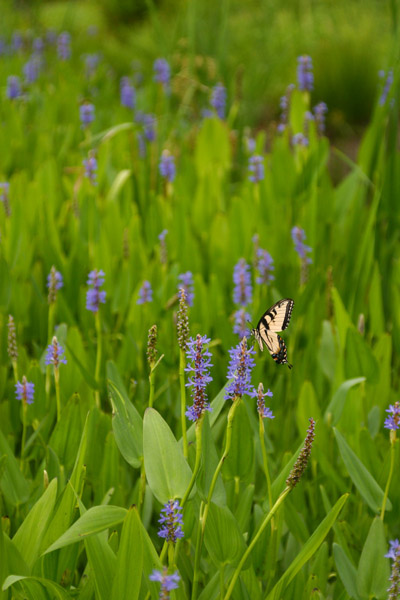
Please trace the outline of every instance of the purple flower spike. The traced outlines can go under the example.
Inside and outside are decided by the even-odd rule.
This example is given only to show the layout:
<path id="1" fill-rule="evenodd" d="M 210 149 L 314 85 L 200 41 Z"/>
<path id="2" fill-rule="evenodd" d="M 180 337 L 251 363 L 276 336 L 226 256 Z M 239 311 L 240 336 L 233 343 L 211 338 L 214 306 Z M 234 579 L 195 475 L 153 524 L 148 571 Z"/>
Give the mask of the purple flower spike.
<path id="1" fill-rule="evenodd" d="M 264 398 L 268 396 L 272 398 L 273 394 L 269 389 L 265 394 L 264 391 L 263 385 L 264 384 L 260 383 L 257 391 L 255 390 L 251 393 L 251 397 L 257 397 L 257 409 L 258 413 L 261 418 L 268 418 L 273 419 L 274 417 L 271 410 L 265 406 Z"/>
<path id="2" fill-rule="evenodd" d="M 163 58 L 160 58 L 155 60 L 153 67 L 154 71 L 154 81 L 161 83 L 166 91 L 170 90 L 169 89 L 170 79 L 170 66 L 167 60 Z"/>
<path id="3" fill-rule="evenodd" d="M 399 429 L 400 419 L 400 403 L 395 401 L 394 405 L 390 405 L 386 410 L 389 414 L 384 423 L 384 427 L 391 430 L 395 430 Z"/>
<path id="4" fill-rule="evenodd" d="M 234 313 L 234 318 L 235 324 L 234 322 L 233 333 L 238 334 L 241 339 L 245 336 L 245 337 L 249 337 L 250 333 L 249 327 L 247 322 L 251 320 L 251 315 L 242 307 Z"/>
<path id="5" fill-rule="evenodd" d="M 265 250 L 261 248 L 257 248 L 257 252 L 256 267 L 258 271 L 258 275 L 256 278 L 256 283 L 260 285 L 264 285 L 275 279 L 274 274 L 273 276 L 272 272 L 275 268 L 273 263 L 273 259 L 269 253 Z"/>
<path id="6" fill-rule="evenodd" d="M 398 539 L 396 539 L 389 542 L 390 544 L 390 550 L 385 556 L 390 558 L 394 561 L 391 566 L 390 585 L 387 591 L 389 591 L 388 600 L 398 600 L 400 592 L 400 543 Z"/>
<path id="7" fill-rule="evenodd" d="M 325 131 L 325 125 L 326 113 L 328 112 L 328 108 L 325 102 L 320 102 L 314 107 L 314 111 L 315 121 L 317 126 L 317 130 L 319 134 L 319 135 L 323 135 Z"/>
<path id="8" fill-rule="evenodd" d="M 159 165 L 159 169 L 161 176 L 168 180 L 169 182 L 173 182 L 175 178 L 176 173 L 175 160 L 174 156 L 170 154 L 168 150 L 164 150 L 162 153 Z"/>
<path id="9" fill-rule="evenodd" d="M 221 119 L 225 119 L 226 101 L 226 89 L 220 82 L 213 88 L 210 103 L 217 113 L 218 117 Z"/>
<path id="10" fill-rule="evenodd" d="M 167 251 L 166 242 L 165 238 L 168 233 L 168 229 L 164 229 L 158 236 L 158 238 L 160 242 L 160 260 L 161 264 L 166 264 L 168 259 Z"/>
<path id="11" fill-rule="evenodd" d="M 154 114 L 147 114 L 140 112 L 136 112 L 136 122 L 142 125 L 144 138 L 149 142 L 153 142 L 156 137 L 156 133 L 155 129 L 156 121 Z"/>
<path id="12" fill-rule="evenodd" d="M 255 352 L 255 348 L 247 348 L 247 339 L 244 337 L 240 343 L 235 347 L 229 350 L 230 358 L 230 362 L 228 368 L 228 372 L 227 379 L 234 379 L 228 386 L 225 395 L 225 400 L 229 399 L 233 400 L 237 397 L 242 397 L 244 394 L 249 395 L 253 394 L 254 388 L 251 383 L 251 370 L 255 367 L 255 362 L 252 356 Z"/>
<path id="13" fill-rule="evenodd" d="M 193 374 L 188 379 L 187 387 L 191 387 L 191 393 L 193 401 L 193 405 L 186 410 L 186 415 L 190 421 L 197 422 L 206 410 L 211 411 L 210 405 L 208 401 L 205 389 L 207 385 L 212 379 L 209 374 L 212 366 L 211 361 L 211 353 L 204 346 L 210 342 L 210 339 L 205 336 L 201 336 L 198 334 L 196 339 L 192 338 L 188 339 L 186 355 L 192 361 L 184 370 Z"/>
<path id="14" fill-rule="evenodd" d="M 249 178 L 250 181 L 256 183 L 263 180 L 265 176 L 264 163 L 264 158 L 259 155 L 254 155 L 249 158 L 249 164 L 248 168 L 250 173 Z"/>
<path id="15" fill-rule="evenodd" d="M 185 291 L 186 299 L 188 306 L 193 306 L 194 298 L 194 285 L 192 272 L 188 271 L 183 273 L 178 276 L 178 292 L 182 287 Z"/>
<path id="16" fill-rule="evenodd" d="M 314 80 L 312 60 L 310 56 L 304 55 L 298 57 L 297 76 L 298 84 L 300 91 L 307 91 L 311 92 L 313 89 Z"/>
<path id="17" fill-rule="evenodd" d="M 34 83 L 37 79 L 39 75 L 41 64 L 41 59 L 37 56 L 33 55 L 30 59 L 24 66 L 23 69 L 24 74 L 26 83 L 29 84 Z"/>
<path id="18" fill-rule="evenodd" d="M 97 185 L 97 160 L 93 152 L 94 151 L 90 151 L 88 159 L 83 159 L 83 164 L 85 168 L 85 177 L 87 177 L 93 185 Z"/>
<path id="19" fill-rule="evenodd" d="M 121 105 L 133 110 L 135 108 L 136 96 L 136 92 L 134 87 L 131 83 L 129 77 L 122 77 L 120 83 L 120 97 Z"/>
<path id="20" fill-rule="evenodd" d="M 82 129 L 87 127 L 94 121 L 95 115 L 95 108 L 93 104 L 89 103 L 85 103 L 80 106 L 80 117 Z"/>
<path id="21" fill-rule="evenodd" d="M 169 592 L 180 587 L 178 586 L 180 579 L 180 577 L 177 571 L 169 575 L 167 573 L 167 569 L 165 566 L 162 571 L 154 569 L 149 578 L 152 581 L 156 581 L 161 583 L 161 586 L 159 598 L 161 600 L 168 600 L 170 596 Z"/>
<path id="22" fill-rule="evenodd" d="M 57 49 L 58 57 L 62 60 L 68 60 L 71 55 L 71 50 L 70 45 L 71 37 L 68 32 L 62 32 L 57 39 Z"/>
<path id="23" fill-rule="evenodd" d="M 9 182 L 0 182 L 0 200 L 3 204 L 6 216 L 9 217 L 11 216 L 11 210 L 9 198 L 9 189 L 10 185 Z"/>
<path id="24" fill-rule="evenodd" d="M 18 382 L 15 384 L 16 392 L 16 398 L 22 401 L 26 404 L 32 404 L 34 400 L 34 383 L 28 382 L 25 376 L 22 377 L 22 383 Z"/>
<path id="25" fill-rule="evenodd" d="M 184 538 L 184 533 L 182 529 L 183 522 L 181 513 L 182 509 L 178 501 L 176 500 L 169 500 L 161 510 L 161 514 L 158 521 L 162 525 L 158 533 L 158 535 L 166 540 L 166 541 L 175 543 L 178 538 Z"/>
<path id="26" fill-rule="evenodd" d="M 152 295 L 153 293 L 151 285 L 149 281 L 144 281 L 139 291 L 139 297 L 137 301 L 137 304 L 143 304 L 152 302 L 153 298 Z"/>
<path id="27" fill-rule="evenodd" d="M 296 133 L 292 138 L 292 144 L 295 146 L 301 146 L 306 147 L 309 145 L 309 141 L 307 137 L 302 133 L 300 132 L 301 133 Z"/>
<path id="28" fill-rule="evenodd" d="M 296 226 L 292 228 L 291 234 L 293 242 L 295 246 L 295 249 L 301 259 L 307 263 L 311 263 L 312 259 L 305 254 L 312 251 L 311 247 L 310 247 L 303 243 L 306 237 L 304 230 Z"/>
<path id="29" fill-rule="evenodd" d="M 95 53 L 87 54 L 83 55 L 83 58 L 85 66 L 85 75 L 87 79 L 89 79 L 95 75 L 96 71 L 97 68 L 100 61 L 100 57 L 99 54 Z"/>
<path id="30" fill-rule="evenodd" d="M 11 99 L 12 100 L 17 98 L 21 96 L 22 95 L 21 88 L 20 78 L 17 76 L 9 76 L 7 79 L 7 85 L 6 94 L 7 98 Z"/>
<path id="31" fill-rule="evenodd" d="M 392 69 L 389 69 L 384 83 L 380 98 L 379 99 L 379 103 L 382 107 L 385 104 L 394 80 L 393 71 Z M 385 73 L 386 72 L 382 71 L 378 74 L 383 78 L 385 77 Z"/>
<path id="32" fill-rule="evenodd" d="M 92 287 L 87 291 L 86 300 L 86 309 L 96 313 L 99 309 L 100 303 L 105 303 L 106 299 L 106 292 L 99 289 L 104 284 L 105 278 L 105 273 L 101 270 L 94 270 L 89 273 L 87 284 Z"/>
<path id="33" fill-rule="evenodd" d="M 241 258 L 235 266 L 234 269 L 233 280 L 235 285 L 233 293 L 233 297 L 234 303 L 243 306 L 243 307 L 251 303 L 252 299 L 252 288 L 251 281 L 250 266 L 246 262 L 244 258 Z"/>
<path id="34" fill-rule="evenodd" d="M 59 345 L 57 338 L 54 336 L 52 340 L 52 343 L 48 346 L 45 361 L 45 365 L 54 365 L 55 368 L 58 368 L 60 364 L 67 364 L 67 361 L 64 355 L 64 350 L 61 345 Z"/>

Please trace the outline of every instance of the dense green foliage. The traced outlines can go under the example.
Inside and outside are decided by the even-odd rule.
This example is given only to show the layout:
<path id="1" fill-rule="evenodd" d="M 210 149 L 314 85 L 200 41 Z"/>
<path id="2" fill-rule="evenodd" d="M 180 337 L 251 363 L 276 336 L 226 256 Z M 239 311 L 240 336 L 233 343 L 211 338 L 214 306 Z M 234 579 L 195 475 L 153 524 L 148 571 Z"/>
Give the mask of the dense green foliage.
<path id="1" fill-rule="evenodd" d="M 158 597 L 160 586 L 147 578 L 163 562 L 180 573 L 181 583 L 171 598 L 193 598 L 193 580 L 198 580 L 198 599 L 224 598 L 245 553 L 276 499 L 280 504 L 243 566 L 231 598 L 386 598 L 391 561 L 384 557 L 390 540 L 399 537 L 400 484 L 396 476 L 386 489 L 394 467 L 398 471 L 400 446 L 383 426 L 386 408 L 397 401 L 400 344 L 399 179 L 397 75 L 385 103 L 377 102 L 356 163 L 341 155 L 349 174 L 335 186 L 329 173 L 330 143 L 304 115 L 311 105 L 308 92 L 292 92 L 288 128 L 267 141 L 264 130 L 256 134 L 256 153 L 264 156 L 265 178 L 255 185 L 248 177 L 249 136 L 240 97 L 228 88 L 227 118 L 203 117 L 215 79 L 186 47 L 177 52 L 182 69 L 173 70 L 169 95 L 147 69 L 139 77 L 137 64 L 129 72 L 103 59 L 91 74 L 86 73 L 82 54 L 101 50 L 101 38 L 87 34 L 72 40 L 72 59 L 59 61 L 54 45 L 45 46 L 43 67 L 36 82 L 24 84 L 21 98 L 6 98 L 7 76 L 21 75 L 31 47 L 28 37 L 22 50 L 0 56 L 0 144 L 0 181 L 9 182 L 9 205 L 0 206 L 0 479 L 2 527 L 0 531 L 0 598 L 72 598 L 104 600 Z M 230 348 L 240 341 L 233 331 L 233 267 L 242 256 L 252 266 L 253 300 L 248 308 L 254 324 L 269 305 L 286 296 L 295 300 L 291 325 L 284 335 L 293 371 L 275 364 L 267 352 L 257 354 L 251 381 L 274 391 L 268 403 L 274 414 L 260 437 L 255 398 L 243 397 L 233 418 L 229 453 L 216 480 L 211 504 L 208 497 L 211 481 L 224 450 L 230 402 L 223 399 Z M 203 418 L 201 465 L 193 492 L 184 500 L 184 540 L 166 552 L 157 533 L 160 509 L 169 499 L 185 497 L 194 468 L 200 428 L 188 424 L 189 456 L 183 454 L 179 369 L 180 355 L 176 332 L 178 275 L 188 270 L 194 274 L 194 304 L 189 309 L 190 335 L 208 335 L 213 367 L 208 392 L 214 409 Z M 291 495 L 280 496 L 312 417 L 316 420 L 316 433 L 308 468 Z M 104 270 L 106 299 L 96 314 L 85 309 L 88 273 L 94 269 Z M 254 234 L 275 260 L 274 280 L 267 285 L 256 285 Z M 45 350 L 55 334 L 66 352 L 67 363 L 59 367 L 61 414 L 57 417 L 57 380 L 45 362 Z M 306 276 L 290 236 L 293 226 L 304 228 L 312 253 Z M 119 104 L 119 75 L 129 75 L 137 84 L 136 112 Z M 158 326 L 157 358 L 163 356 L 151 375 L 146 355 L 148 329 L 154 324 Z M 176 158 L 176 180 L 167 183 L 158 171 L 162 150 L 167 150 Z M 24 377 L 35 384 L 34 403 L 28 406 L 15 399 L 15 383 Z M 141 149 L 138 136 L 145 132 L 138 111 L 155 114 L 156 137 Z M 16 325 L 18 359 L 13 366 L 7 351 L 7 315 L 12 314 Z M 49 308 L 46 279 L 53 264 L 65 281 Z M 95 120 L 85 129 L 80 125 L 79 110 L 85 101 L 95 105 Z M 83 163 L 93 151 L 98 161 L 97 186 L 86 177 Z M 138 305 L 139 290 L 146 279 L 153 286 L 153 302 Z M 292 133 L 306 133 L 309 145 L 293 144 Z M 159 235 L 166 228 L 166 261 L 162 260 Z M 272 488 L 268 489 L 263 448 L 267 452 Z M 206 507 L 208 516 L 201 547 L 198 541 Z M 155 385 L 153 408 L 148 408 L 151 386 Z"/>

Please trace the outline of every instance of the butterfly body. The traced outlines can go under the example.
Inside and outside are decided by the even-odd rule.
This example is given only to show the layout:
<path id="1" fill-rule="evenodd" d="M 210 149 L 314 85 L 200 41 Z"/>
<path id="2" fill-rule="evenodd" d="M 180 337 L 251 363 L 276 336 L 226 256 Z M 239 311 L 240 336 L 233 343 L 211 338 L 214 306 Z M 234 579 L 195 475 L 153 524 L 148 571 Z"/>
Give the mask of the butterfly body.
<path id="1" fill-rule="evenodd" d="M 292 368 L 292 365 L 288 363 L 286 346 L 284 340 L 276 333 L 286 329 L 289 324 L 294 303 L 293 299 L 285 298 L 276 303 L 263 314 L 255 328 L 251 332 L 255 337 L 262 352 L 265 345 L 274 360 L 278 364 L 288 364 L 289 368 Z"/>

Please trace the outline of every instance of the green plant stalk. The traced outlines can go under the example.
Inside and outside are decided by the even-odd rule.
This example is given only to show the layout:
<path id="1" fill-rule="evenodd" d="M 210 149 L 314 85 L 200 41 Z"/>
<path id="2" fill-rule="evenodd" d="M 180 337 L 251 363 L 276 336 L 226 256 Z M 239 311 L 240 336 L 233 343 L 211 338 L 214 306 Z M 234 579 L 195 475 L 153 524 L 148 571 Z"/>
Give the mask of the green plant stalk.
<path id="1" fill-rule="evenodd" d="M 196 600 L 197 596 L 198 587 L 199 579 L 199 573 L 200 559 L 202 540 L 203 537 L 200 525 L 202 517 L 202 513 L 204 505 L 204 502 L 201 502 L 200 507 L 200 514 L 199 525 L 197 533 L 196 547 L 195 552 L 195 559 L 193 577 L 193 582 L 191 600 Z"/>
<path id="2" fill-rule="evenodd" d="M 224 595 L 225 587 L 224 579 L 225 571 L 225 564 L 222 564 L 220 568 L 220 598 L 222 599 Z"/>
<path id="3" fill-rule="evenodd" d="M 144 462 L 144 457 L 142 457 L 141 460 L 141 464 L 140 481 L 139 488 L 138 507 L 138 511 L 140 517 L 141 515 L 141 511 L 144 499 L 145 490 L 146 484 L 146 480 Z"/>
<path id="4" fill-rule="evenodd" d="M 54 302 L 49 305 L 48 318 L 48 342 L 50 345 L 54 329 L 55 315 L 55 308 L 56 306 Z M 46 369 L 46 373 L 45 388 L 46 397 L 49 398 L 50 394 L 51 386 L 51 367 L 49 364 Z"/>
<path id="5" fill-rule="evenodd" d="M 185 353 L 180 347 L 179 377 L 180 381 L 181 403 L 181 423 L 182 429 L 183 451 L 184 455 L 187 460 L 188 457 L 188 444 L 187 440 L 186 419 L 186 397 L 185 374 L 186 360 Z"/>
<path id="6" fill-rule="evenodd" d="M 61 409 L 60 391 L 59 378 L 59 368 L 54 366 L 54 373 L 55 385 L 56 395 L 57 415 L 57 423 L 60 421 Z"/>
<path id="7" fill-rule="evenodd" d="M 21 451 L 20 459 L 21 471 L 23 471 L 24 459 L 23 457 L 25 448 L 26 440 L 26 432 L 27 426 L 26 422 L 27 412 L 27 406 L 26 401 L 22 400 L 23 404 L 22 409 L 22 426 L 23 426 L 22 430 Z"/>
<path id="8" fill-rule="evenodd" d="M 15 383 L 19 382 L 18 381 L 18 368 L 17 361 L 15 360 L 12 361 L 12 366 L 13 370 Z"/>
<path id="9" fill-rule="evenodd" d="M 271 482 L 268 465 L 268 460 L 265 446 L 264 431 L 265 431 L 263 418 L 259 415 L 259 433 L 262 452 L 264 470 L 267 482 L 268 498 L 270 508 L 272 505 L 272 495 Z"/>
<path id="10" fill-rule="evenodd" d="M 228 600 L 230 598 L 237 580 L 244 565 L 248 557 L 265 529 L 267 525 L 282 503 L 287 495 L 288 495 L 292 488 L 286 487 L 277 500 L 262 522 L 256 534 L 241 559 L 233 574 L 231 581 L 226 594 L 224 597 L 224 600 Z"/>
<path id="11" fill-rule="evenodd" d="M 153 407 L 154 400 L 155 386 L 155 377 L 153 365 L 152 364 L 150 368 L 149 381 L 149 404 L 148 402 L 149 407 Z"/>
<path id="12" fill-rule="evenodd" d="M 101 405 L 100 400 L 100 375 L 102 355 L 102 343 L 101 326 L 100 311 L 98 310 L 95 314 L 95 323 L 97 338 L 97 351 L 96 356 L 95 379 L 97 387 L 95 392 L 95 396 L 96 406 L 100 409 Z"/>
<path id="13" fill-rule="evenodd" d="M 390 467 L 388 477 L 385 488 L 384 495 L 380 517 L 383 522 L 384 519 L 385 509 L 388 497 L 389 490 L 393 474 L 394 467 L 395 451 L 396 431 L 391 429 L 390 434 L 391 449 L 390 452 Z M 394 435 L 391 435 L 393 431 Z"/>

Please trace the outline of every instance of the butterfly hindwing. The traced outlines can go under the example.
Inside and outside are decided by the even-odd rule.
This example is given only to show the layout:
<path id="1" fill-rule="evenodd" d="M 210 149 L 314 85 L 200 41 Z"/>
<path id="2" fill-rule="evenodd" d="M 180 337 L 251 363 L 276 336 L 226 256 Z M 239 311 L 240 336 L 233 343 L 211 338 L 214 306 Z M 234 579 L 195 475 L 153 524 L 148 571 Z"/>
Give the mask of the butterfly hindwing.
<path id="1" fill-rule="evenodd" d="M 288 327 L 294 303 L 292 299 L 286 299 L 281 300 L 268 309 L 260 319 L 256 328 L 252 330 L 262 352 L 264 344 L 274 360 L 278 364 L 288 364 L 289 368 L 293 367 L 287 362 L 287 350 L 284 341 L 277 333 L 284 330 Z"/>

